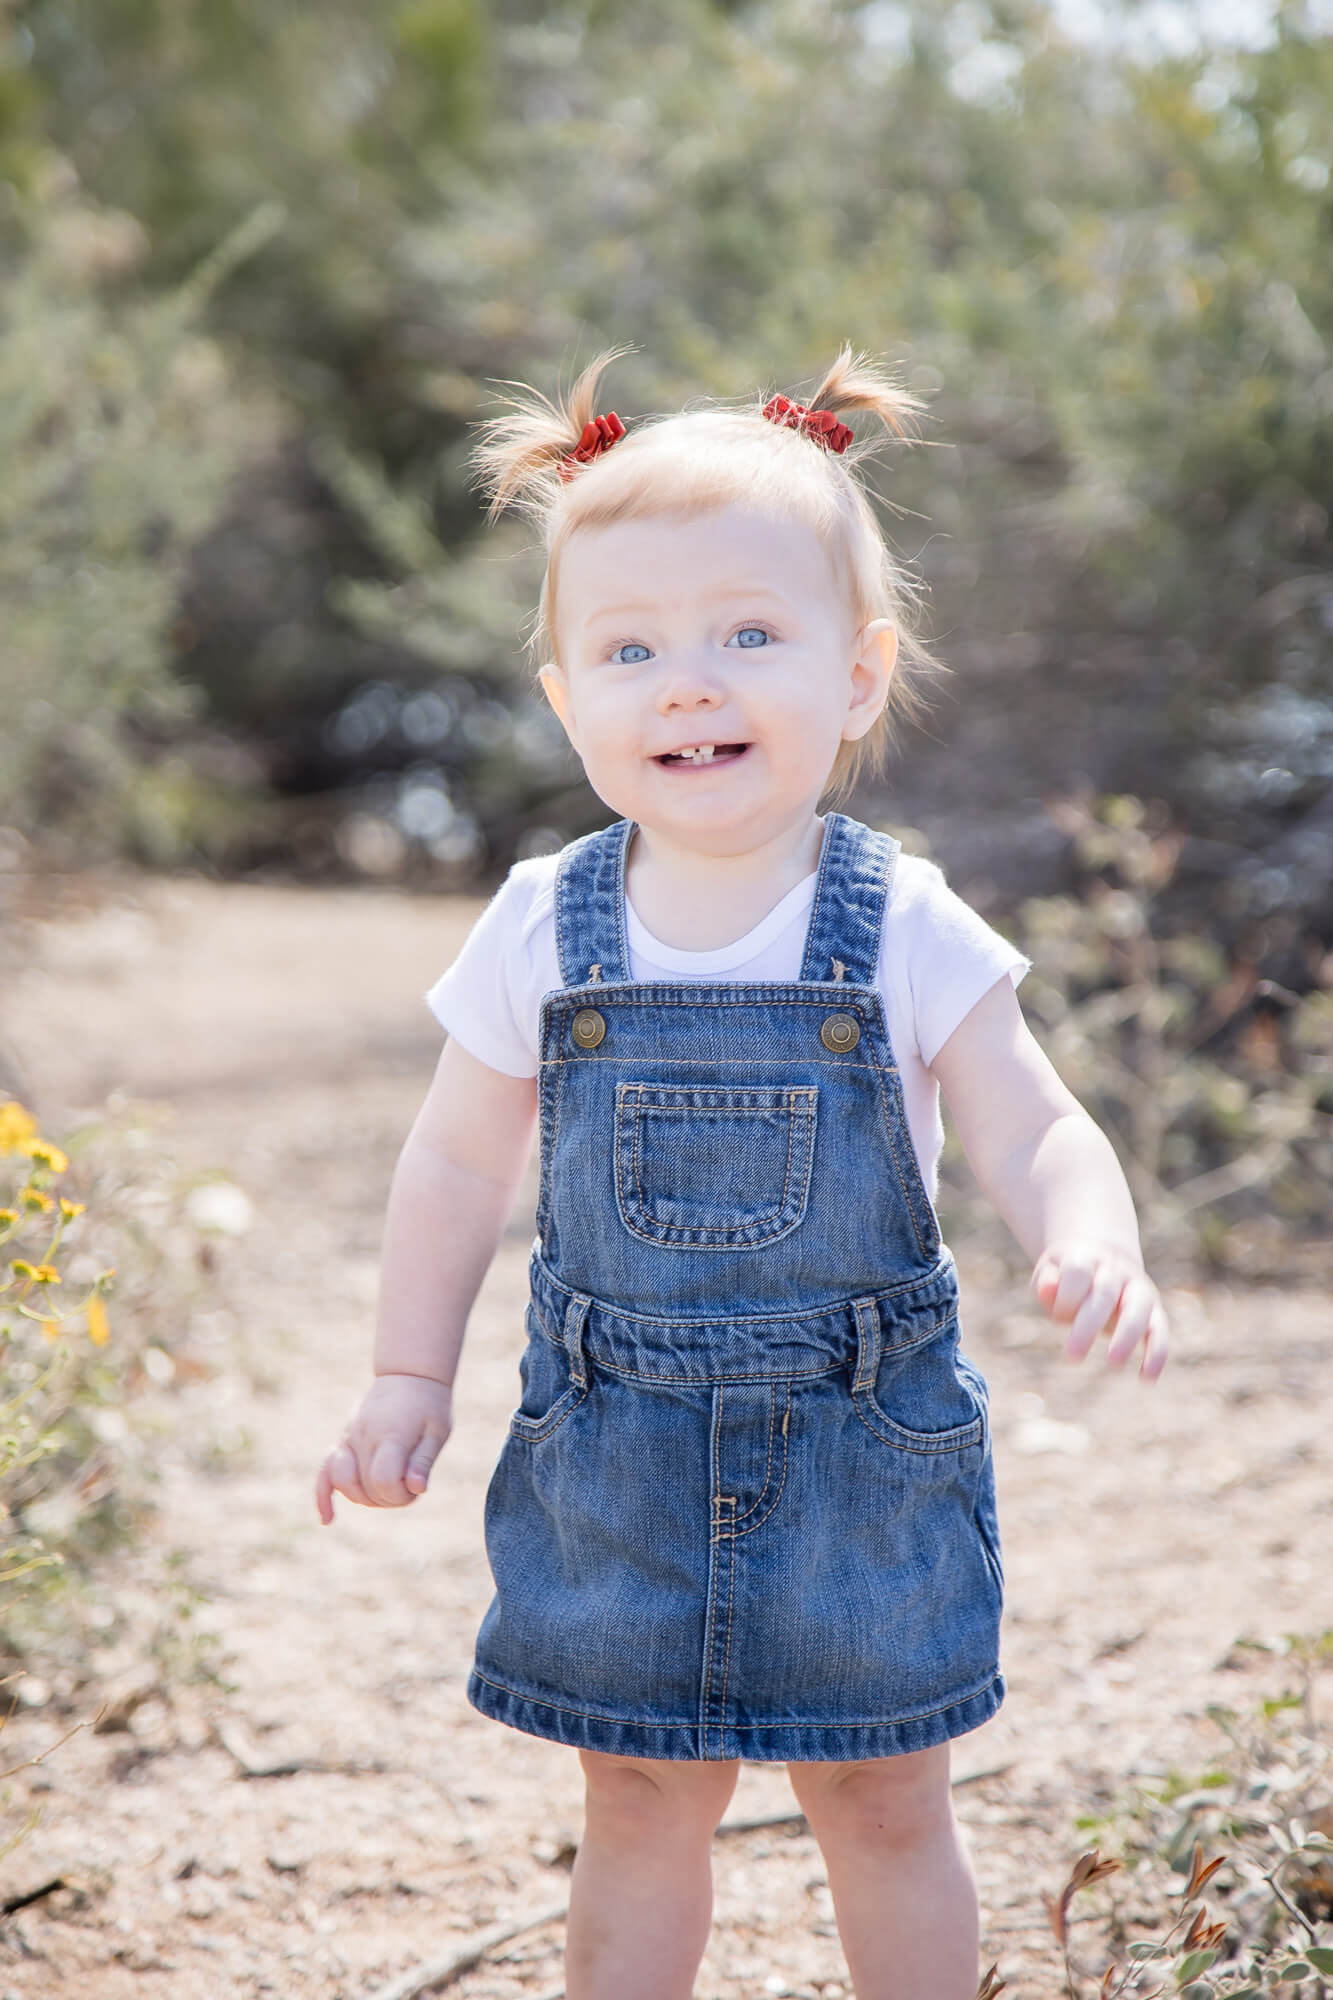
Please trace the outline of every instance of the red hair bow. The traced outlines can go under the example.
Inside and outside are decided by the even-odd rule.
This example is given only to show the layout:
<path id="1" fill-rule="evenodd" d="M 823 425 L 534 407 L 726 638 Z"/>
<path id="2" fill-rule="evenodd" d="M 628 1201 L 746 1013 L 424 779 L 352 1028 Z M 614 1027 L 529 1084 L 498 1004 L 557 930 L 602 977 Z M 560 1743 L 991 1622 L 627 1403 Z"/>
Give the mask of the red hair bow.
<path id="1" fill-rule="evenodd" d="M 811 411 L 781 395 L 775 395 L 764 407 L 761 415 L 780 426 L 795 429 L 826 449 L 841 455 L 853 440 L 853 432 L 829 410 Z"/>
<path id="2" fill-rule="evenodd" d="M 585 424 L 577 446 L 559 462 L 559 477 L 566 482 L 573 477 L 577 465 L 591 462 L 626 435 L 626 428 L 615 412 L 594 416 Z"/>

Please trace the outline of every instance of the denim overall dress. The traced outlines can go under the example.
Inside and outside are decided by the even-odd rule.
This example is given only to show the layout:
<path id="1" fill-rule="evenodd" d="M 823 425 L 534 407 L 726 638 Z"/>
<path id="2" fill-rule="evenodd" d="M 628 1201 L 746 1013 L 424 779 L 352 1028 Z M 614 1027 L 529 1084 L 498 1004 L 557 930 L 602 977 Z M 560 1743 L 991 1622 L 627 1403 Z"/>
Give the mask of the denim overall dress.
<path id="1" fill-rule="evenodd" d="M 855 1760 L 920 1750 L 979 1726 L 1004 1697 L 997 1657 L 1002 1588 L 984 1381 L 959 1350 L 957 1274 L 919 1173 L 875 974 L 897 843 L 839 814 L 828 814 L 800 980 L 781 983 L 631 981 L 625 927 L 625 861 L 634 823 L 622 822 L 568 846 L 558 864 L 556 922 L 562 986 L 542 1001 L 540 1051 L 540 1186 L 520 1402 L 488 1490 L 484 1527 L 496 1592 L 480 1628 L 467 1698 L 483 1713 L 538 1736 L 597 1751 L 658 1759 Z"/>

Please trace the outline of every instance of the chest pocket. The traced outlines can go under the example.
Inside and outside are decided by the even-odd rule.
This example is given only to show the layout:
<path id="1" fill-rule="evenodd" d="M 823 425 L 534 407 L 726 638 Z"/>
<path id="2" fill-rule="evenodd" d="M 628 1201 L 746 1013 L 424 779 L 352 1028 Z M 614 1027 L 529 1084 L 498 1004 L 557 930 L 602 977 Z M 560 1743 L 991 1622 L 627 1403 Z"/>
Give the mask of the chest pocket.
<path id="1" fill-rule="evenodd" d="M 644 1083 L 623 1083 L 616 1092 L 615 1171 L 617 1201 L 622 1221 L 632 1234 L 665 1248 L 757 1248 L 773 1243 L 795 1228 L 804 1214 L 810 1187 L 818 1093 L 815 1087 L 690 1088 Z"/>

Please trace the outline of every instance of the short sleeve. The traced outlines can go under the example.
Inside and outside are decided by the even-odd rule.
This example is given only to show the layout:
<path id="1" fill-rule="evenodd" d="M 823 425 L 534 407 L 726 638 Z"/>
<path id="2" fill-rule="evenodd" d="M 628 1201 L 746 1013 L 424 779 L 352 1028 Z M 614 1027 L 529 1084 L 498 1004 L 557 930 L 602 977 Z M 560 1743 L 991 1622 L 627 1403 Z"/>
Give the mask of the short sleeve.
<path id="1" fill-rule="evenodd" d="M 906 969 L 921 1062 L 928 1067 L 962 1020 L 999 979 L 1009 977 L 1017 988 L 1032 962 L 950 888 L 940 868 L 917 857 L 901 857 L 899 863 L 904 899 Z"/>
<path id="2" fill-rule="evenodd" d="M 531 945 L 535 919 L 552 870 L 527 863 L 517 865 L 480 916 L 451 966 L 427 993 L 425 1001 L 442 1028 L 473 1055 L 501 1073 L 516 1077 L 535 1076 L 538 1069 L 538 1019 L 541 991 L 534 992 L 534 966 Z M 547 980 L 536 981 L 544 991 Z"/>

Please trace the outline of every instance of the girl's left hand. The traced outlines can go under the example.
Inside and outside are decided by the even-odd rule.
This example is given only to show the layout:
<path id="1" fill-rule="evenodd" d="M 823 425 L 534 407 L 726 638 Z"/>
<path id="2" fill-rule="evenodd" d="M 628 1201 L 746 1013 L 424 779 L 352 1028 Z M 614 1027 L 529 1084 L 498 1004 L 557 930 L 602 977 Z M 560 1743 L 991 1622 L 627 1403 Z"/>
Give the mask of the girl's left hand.
<path id="1" fill-rule="evenodd" d="M 1072 1359 L 1084 1359 L 1101 1333 L 1110 1333 L 1107 1364 L 1119 1368 L 1142 1346 L 1139 1374 L 1147 1380 L 1159 1376 L 1167 1360 L 1169 1324 L 1160 1293 L 1135 1256 L 1123 1247 L 1078 1240 L 1054 1243 L 1043 1250 L 1032 1272 L 1031 1286 L 1043 1308 L 1057 1322 L 1070 1324 L 1065 1353 Z"/>

